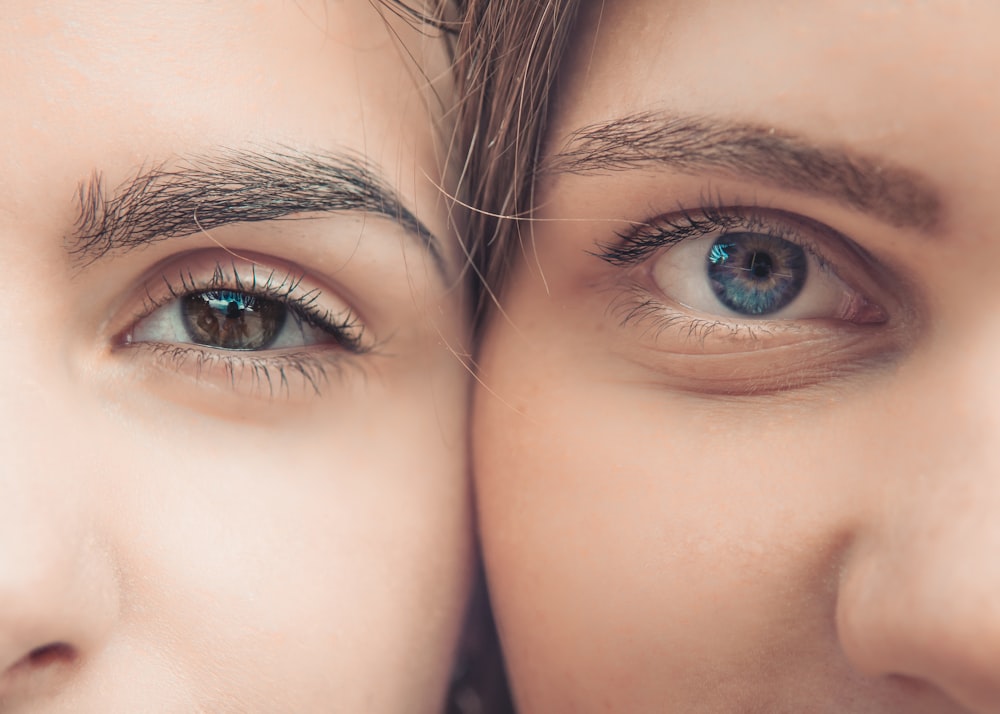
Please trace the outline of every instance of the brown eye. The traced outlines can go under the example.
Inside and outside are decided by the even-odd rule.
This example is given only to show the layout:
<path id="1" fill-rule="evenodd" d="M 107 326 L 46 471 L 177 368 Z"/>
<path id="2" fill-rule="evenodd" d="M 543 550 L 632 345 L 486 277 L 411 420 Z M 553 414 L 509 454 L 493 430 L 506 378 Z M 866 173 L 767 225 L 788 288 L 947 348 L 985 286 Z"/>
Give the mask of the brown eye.
<path id="1" fill-rule="evenodd" d="M 160 275 L 154 275 L 144 287 L 144 298 L 140 313 L 119 338 L 124 345 L 180 346 L 204 352 L 254 352 L 253 359 L 266 359 L 273 355 L 327 349 L 363 354 L 371 348 L 364 339 L 365 325 L 348 304 L 333 291 L 325 292 L 301 274 L 271 270 L 262 257 L 261 262 L 247 265 L 208 263 L 193 267 L 181 264 Z"/>
<path id="2" fill-rule="evenodd" d="M 258 350 L 270 347 L 283 327 L 287 317 L 287 308 L 278 301 L 243 292 L 224 290 L 210 290 L 188 294 L 181 299 L 180 309 L 184 327 L 192 343 L 220 349 L 235 350 Z"/>

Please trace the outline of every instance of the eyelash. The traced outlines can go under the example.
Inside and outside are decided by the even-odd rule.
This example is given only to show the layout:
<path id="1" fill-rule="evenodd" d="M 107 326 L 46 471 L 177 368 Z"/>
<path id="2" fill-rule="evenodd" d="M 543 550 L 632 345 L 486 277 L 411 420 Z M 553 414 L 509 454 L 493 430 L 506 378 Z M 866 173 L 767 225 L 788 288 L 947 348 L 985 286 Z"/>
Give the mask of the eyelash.
<path id="1" fill-rule="evenodd" d="M 351 309 L 338 314 L 317 306 L 322 293 L 319 289 L 301 290 L 304 275 L 270 269 L 265 278 L 258 274 L 255 265 L 251 264 L 249 280 L 241 279 L 239 269 L 235 262 L 229 266 L 232 277 L 227 277 L 227 270 L 221 262 L 216 263 L 209 280 L 199 280 L 191 270 L 178 271 L 175 278 L 165 271 L 157 281 L 163 285 L 163 297 L 156 297 L 148 285 L 142 307 L 116 341 L 123 348 L 148 350 L 164 361 L 164 365 L 177 371 L 191 366 L 198 375 L 213 369 L 222 370 L 233 389 L 248 375 L 253 390 L 264 388 L 268 396 L 274 396 L 276 388 L 286 394 L 290 392 L 291 379 L 297 377 L 318 397 L 321 393 L 321 386 L 329 382 L 328 368 L 334 367 L 339 373 L 347 363 L 345 356 L 365 355 L 375 348 L 363 341 L 364 325 Z M 268 350 L 223 350 L 193 343 L 132 342 L 132 333 L 141 321 L 185 296 L 214 290 L 232 290 L 275 301 L 288 310 L 288 316 L 299 325 L 307 325 L 329 335 L 337 349 L 305 349 L 267 354 Z"/>
<path id="2" fill-rule="evenodd" d="M 310 353 L 296 353 L 263 357 L 208 352 L 202 348 L 158 343 L 147 343 L 142 346 L 164 361 L 165 366 L 179 371 L 190 364 L 198 375 L 214 369 L 222 369 L 232 390 L 236 391 L 246 377 L 250 379 L 250 390 L 257 392 L 264 388 L 268 397 L 274 397 L 277 393 L 290 395 L 292 381 L 298 376 L 315 396 L 322 396 L 322 386 L 330 381 L 328 370 L 332 365 L 339 371 L 343 368 L 342 359 L 326 360 Z"/>
<path id="3" fill-rule="evenodd" d="M 667 247 L 715 233 L 738 229 L 749 232 L 761 231 L 797 244 L 811 252 L 825 270 L 830 268 L 820 247 L 802 231 L 796 229 L 790 224 L 799 223 L 815 232 L 835 233 L 832 229 L 803 217 L 776 210 L 767 210 L 770 220 L 763 215 L 762 209 L 744 206 L 727 206 L 709 203 L 697 210 L 681 209 L 675 213 L 641 224 L 638 228 L 617 234 L 619 241 L 612 244 L 602 244 L 594 255 L 617 267 L 627 267 L 639 264 L 655 252 Z M 838 236 L 842 241 L 848 239 Z"/>

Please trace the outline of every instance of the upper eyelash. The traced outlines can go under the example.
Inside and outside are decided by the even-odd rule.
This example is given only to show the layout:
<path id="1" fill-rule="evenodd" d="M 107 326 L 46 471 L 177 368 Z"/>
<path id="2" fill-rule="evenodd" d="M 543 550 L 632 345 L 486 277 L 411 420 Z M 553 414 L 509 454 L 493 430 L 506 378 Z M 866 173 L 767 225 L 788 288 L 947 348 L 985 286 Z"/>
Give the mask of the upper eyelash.
<path id="1" fill-rule="evenodd" d="M 241 278 L 235 263 L 230 266 L 232 277 L 228 277 L 222 263 L 217 262 L 209 281 L 198 281 L 190 271 L 178 273 L 179 286 L 173 283 L 166 272 L 160 277 L 168 293 L 167 299 L 159 299 L 153 296 L 148 288 L 141 313 L 136 319 L 142 319 L 171 301 L 193 293 L 222 289 L 226 289 L 258 295 L 278 301 L 287 307 L 300 322 L 324 331 L 334 337 L 338 345 L 355 354 L 362 354 L 372 349 L 363 343 L 364 326 L 354 312 L 348 308 L 341 316 L 316 306 L 323 292 L 315 288 L 296 295 L 305 276 L 289 273 L 277 279 L 279 272 L 271 269 L 265 278 L 260 280 L 255 267 L 251 267 L 251 277 L 249 282 Z"/>
<path id="2" fill-rule="evenodd" d="M 614 243 L 599 244 L 595 256 L 617 267 L 628 267 L 640 264 L 657 251 L 676 244 L 715 233 L 739 229 L 743 231 L 767 233 L 805 248 L 815 260 L 820 269 L 834 275 L 839 274 L 835 264 L 829 260 L 822 241 L 816 239 L 815 234 L 824 235 L 835 242 L 863 253 L 853 241 L 826 225 L 799 215 L 780 210 L 741 205 L 729 206 L 717 201 L 709 201 L 695 210 L 682 208 L 673 213 L 650 220 L 629 231 L 616 234 L 619 240 Z"/>
<path id="3" fill-rule="evenodd" d="M 724 209 L 714 204 L 709 204 L 694 211 L 682 208 L 670 215 L 649 221 L 627 232 L 616 233 L 620 241 L 609 244 L 600 244 L 596 256 L 613 265 L 623 267 L 640 263 L 656 250 L 718 231 L 739 227 L 748 228 L 753 227 L 743 209 L 737 208 Z"/>

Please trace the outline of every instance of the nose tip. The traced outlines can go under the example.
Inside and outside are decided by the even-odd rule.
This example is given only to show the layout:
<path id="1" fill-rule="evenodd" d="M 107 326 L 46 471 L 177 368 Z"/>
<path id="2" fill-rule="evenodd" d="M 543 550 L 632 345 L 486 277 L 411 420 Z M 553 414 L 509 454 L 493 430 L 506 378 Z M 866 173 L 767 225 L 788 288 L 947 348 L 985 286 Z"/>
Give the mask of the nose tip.
<path id="1" fill-rule="evenodd" d="M 963 542 L 976 528 L 968 523 L 966 528 L 953 529 L 950 534 L 937 533 L 927 539 L 905 538 L 871 547 L 867 552 L 856 554 L 842 576 L 837 605 L 837 629 L 843 651 L 856 669 L 868 676 L 916 681 L 935 688 L 965 710 L 984 714 L 1000 712 L 1000 556 L 1000 550 L 982 542 Z"/>
<path id="2" fill-rule="evenodd" d="M 33 690 L 40 685 L 50 686 L 54 679 L 70 672 L 73 665 L 97 649 L 109 632 L 118 608 L 114 574 L 109 562 L 93 544 L 72 531 L 49 522 L 47 529 L 42 522 L 28 528 L 23 521 L 15 534 L 11 521 L 0 527 L 0 698 L 6 699 L 21 691 Z"/>

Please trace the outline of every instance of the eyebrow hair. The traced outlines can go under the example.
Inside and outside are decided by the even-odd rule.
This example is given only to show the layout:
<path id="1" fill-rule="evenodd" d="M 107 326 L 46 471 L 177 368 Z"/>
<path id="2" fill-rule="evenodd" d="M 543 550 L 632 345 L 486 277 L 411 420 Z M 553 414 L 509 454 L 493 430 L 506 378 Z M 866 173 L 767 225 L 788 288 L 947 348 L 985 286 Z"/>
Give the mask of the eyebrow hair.
<path id="1" fill-rule="evenodd" d="M 97 171 L 77 188 L 78 214 L 72 235 L 66 241 L 71 257 L 85 266 L 102 259 L 171 238 L 182 237 L 236 223 L 269 221 L 307 212 L 363 211 L 389 218 L 419 240 L 442 272 L 445 266 L 439 240 L 402 203 L 398 197 L 363 159 L 348 153 L 306 153 L 283 148 L 275 152 L 226 150 L 184 158 L 168 169 L 165 163 L 142 169 L 110 193 L 106 193 L 104 176 Z"/>
<path id="2" fill-rule="evenodd" d="M 781 129 L 698 116 L 681 116 L 644 112 L 580 128 L 571 135 L 563 148 L 544 162 L 539 173 L 599 174 L 641 168 L 653 163 L 687 174 L 715 171 L 726 175 L 749 176 L 784 189 L 827 196 L 895 226 L 931 230 L 940 223 L 943 211 L 941 196 L 923 175 L 862 154 L 852 153 L 836 147 L 826 147 Z"/>

